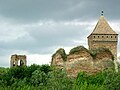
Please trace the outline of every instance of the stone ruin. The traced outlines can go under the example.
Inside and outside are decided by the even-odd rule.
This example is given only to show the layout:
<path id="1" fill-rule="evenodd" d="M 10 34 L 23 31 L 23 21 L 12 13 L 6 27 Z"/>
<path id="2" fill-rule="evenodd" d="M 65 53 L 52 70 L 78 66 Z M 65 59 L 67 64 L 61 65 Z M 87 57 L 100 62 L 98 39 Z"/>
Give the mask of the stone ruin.
<path id="1" fill-rule="evenodd" d="M 60 48 L 62 49 L 57 50 L 55 54 L 53 54 L 52 59 L 51 65 L 56 67 L 60 69 L 65 69 L 67 72 L 68 76 L 76 77 L 79 72 L 82 71 L 86 73 L 93 74 L 94 74 L 107 68 L 111 68 L 114 67 L 114 62 L 113 64 L 114 56 L 109 49 L 105 48 L 101 48 L 92 50 L 89 50 L 82 46 L 78 46 L 70 50 L 69 54 L 66 54 L 64 49 Z"/>
<path id="2" fill-rule="evenodd" d="M 16 55 L 11 55 L 10 66 L 10 67 L 19 66 L 26 66 L 27 61 L 26 60 L 26 55 L 20 55 L 14 54 Z"/>
<path id="3" fill-rule="evenodd" d="M 118 71 L 117 68 L 117 63 L 116 65 L 117 57 L 117 49 L 118 39 L 118 35 L 110 26 L 107 21 L 104 17 L 102 13 L 92 33 L 87 37 L 88 39 L 88 43 L 89 49 L 87 49 L 81 46 L 73 48 L 68 55 L 65 54 L 65 50 L 64 49 L 60 49 L 52 56 L 52 60 L 51 65 L 55 66 L 62 69 L 62 68 L 66 68 L 67 72 L 72 75 L 69 76 L 75 76 L 81 71 L 83 71 L 89 73 L 95 73 L 102 70 L 113 66 L 112 64 L 114 59 L 115 70 Z M 91 51 L 93 52 L 90 52 Z"/>

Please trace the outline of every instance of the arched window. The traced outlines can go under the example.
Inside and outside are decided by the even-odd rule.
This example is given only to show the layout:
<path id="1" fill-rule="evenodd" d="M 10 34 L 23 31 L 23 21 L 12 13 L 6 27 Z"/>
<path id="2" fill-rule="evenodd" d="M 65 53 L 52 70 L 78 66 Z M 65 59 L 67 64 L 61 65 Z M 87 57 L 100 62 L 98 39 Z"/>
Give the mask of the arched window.
<path id="1" fill-rule="evenodd" d="M 23 66 L 24 64 L 23 60 L 20 60 L 20 66 Z"/>

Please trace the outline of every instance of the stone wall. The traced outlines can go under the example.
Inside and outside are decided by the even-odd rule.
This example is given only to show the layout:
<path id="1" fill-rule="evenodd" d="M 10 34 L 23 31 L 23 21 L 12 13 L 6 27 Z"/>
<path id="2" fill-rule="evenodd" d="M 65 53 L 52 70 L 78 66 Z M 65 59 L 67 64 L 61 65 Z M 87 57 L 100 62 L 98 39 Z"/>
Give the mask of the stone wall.
<path id="1" fill-rule="evenodd" d="M 20 55 L 14 54 L 16 55 L 11 55 L 10 66 L 10 67 L 19 66 L 26 66 L 27 61 L 26 60 L 26 55 Z"/>
<path id="2" fill-rule="evenodd" d="M 78 46 L 78 47 L 73 48 L 68 55 L 66 55 L 64 49 L 60 49 L 62 50 L 63 53 L 64 51 L 64 58 L 62 55 L 59 51 L 61 50 L 59 50 L 53 55 L 51 65 L 55 66 L 61 69 L 64 68 L 65 68 L 68 74 L 68 76 L 76 77 L 79 72 L 82 71 L 86 72 L 87 73 L 93 74 L 107 68 L 109 68 L 113 66 L 113 56 L 111 52 L 107 49 L 103 48 L 89 51 L 90 50 L 88 50 L 82 46 Z M 65 59 L 67 60 L 64 60 Z"/>
<path id="3" fill-rule="evenodd" d="M 90 35 L 88 38 L 88 41 L 89 49 L 99 48 L 100 47 L 109 48 L 114 56 L 115 58 L 116 60 L 117 58 L 117 47 L 118 35 L 116 34 L 112 34 L 114 35 L 110 34 L 106 35 L 108 34 L 92 34 L 94 35 Z"/>

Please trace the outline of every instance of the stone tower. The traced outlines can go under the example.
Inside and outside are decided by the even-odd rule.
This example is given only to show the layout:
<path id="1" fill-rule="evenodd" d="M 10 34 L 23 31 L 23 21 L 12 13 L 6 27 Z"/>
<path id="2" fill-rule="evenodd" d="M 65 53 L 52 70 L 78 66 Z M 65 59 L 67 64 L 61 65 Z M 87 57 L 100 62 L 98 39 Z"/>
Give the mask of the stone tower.
<path id="1" fill-rule="evenodd" d="M 107 48 L 111 51 L 114 56 L 115 61 L 117 58 L 117 48 L 118 38 L 118 34 L 114 31 L 113 30 L 109 25 L 106 20 L 104 16 L 103 15 L 103 11 L 98 21 L 96 26 L 95 27 L 93 31 L 88 37 L 88 43 L 89 49 L 93 49 L 103 47 L 103 48 Z"/>
<path id="2" fill-rule="evenodd" d="M 19 66 L 26 66 L 26 56 L 24 55 L 15 55 L 17 54 L 11 56 L 10 64 L 10 67 Z"/>

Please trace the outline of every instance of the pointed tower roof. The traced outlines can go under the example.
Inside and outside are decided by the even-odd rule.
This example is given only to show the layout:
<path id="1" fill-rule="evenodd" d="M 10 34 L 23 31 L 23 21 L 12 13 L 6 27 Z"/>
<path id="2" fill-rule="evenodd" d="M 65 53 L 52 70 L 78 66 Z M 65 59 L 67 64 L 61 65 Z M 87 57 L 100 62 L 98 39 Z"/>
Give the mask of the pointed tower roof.
<path id="1" fill-rule="evenodd" d="M 102 13 L 101 15 L 98 22 L 97 23 L 97 24 L 94 29 L 92 33 L 90 34 L 118 34 L 114 31 L 113 31 L 109 24 L 107 22 Z"/>

